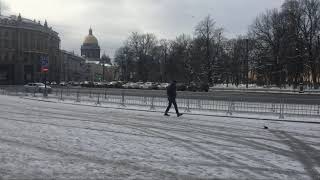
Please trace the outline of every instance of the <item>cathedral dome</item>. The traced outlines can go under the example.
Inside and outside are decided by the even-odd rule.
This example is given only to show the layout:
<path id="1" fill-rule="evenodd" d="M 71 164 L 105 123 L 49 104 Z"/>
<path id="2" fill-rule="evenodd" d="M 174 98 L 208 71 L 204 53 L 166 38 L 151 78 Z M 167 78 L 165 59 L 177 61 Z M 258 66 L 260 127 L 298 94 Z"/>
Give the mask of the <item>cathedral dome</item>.
<path id="1" fill-rule="evenodd" d="M 96 37 L 92 34 L 92 30 L 90 27 L 89 33 L 90 34 L 86 36 L 84 41 L 83 44 L 86 45 L 98 45 L 98 41 Z"/>

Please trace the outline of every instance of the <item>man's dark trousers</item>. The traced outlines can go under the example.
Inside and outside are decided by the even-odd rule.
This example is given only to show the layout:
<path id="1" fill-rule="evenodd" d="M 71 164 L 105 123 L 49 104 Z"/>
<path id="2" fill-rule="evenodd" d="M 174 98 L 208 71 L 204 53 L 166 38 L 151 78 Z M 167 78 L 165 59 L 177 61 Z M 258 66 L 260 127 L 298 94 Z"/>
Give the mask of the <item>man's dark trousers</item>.
<path id="1" fill-rule="evenodd" d="M 173 103 L 176 112 L 178 116 L 179 113 L 177 105 L 176 100 L 175 98 L 168 98 L 169 102 L 167 109 L 166 109 L 165 113 L 166 115 L 169 111 Z"/>

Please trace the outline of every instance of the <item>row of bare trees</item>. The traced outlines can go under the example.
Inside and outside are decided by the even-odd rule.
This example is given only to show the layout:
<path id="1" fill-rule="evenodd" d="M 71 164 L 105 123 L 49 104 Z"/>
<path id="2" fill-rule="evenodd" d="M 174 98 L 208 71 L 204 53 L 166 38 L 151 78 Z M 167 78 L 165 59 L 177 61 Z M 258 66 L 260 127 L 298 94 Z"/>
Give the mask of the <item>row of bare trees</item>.
<path id="1" fill-rule="evenodd" d="M 320 0 L 286 0 L 280 9 L 270 10 L 258 17 L 252 26 L 249 33 L 250 37 L 255 40 L 254 57 L 254 61 L 257 78 L 260 83 L 264 82 L 270 84 L 276 84 L 280 86 L 288 84 L 296 85 L 303 82 L 311 84 L 317 87 L 319 83 L 320 67 L 319 61 L 320 55 Z"/>
<path id="2" fill-rule="evenodd" d="M 130 80 L 135 81 L 158 81 L 167 82 L 174 79 L 183 82 L 189 83 L 193 81 L 201 81 L 210 83 L 214 83 L 214 78 L 219 76 L 216 66 L 225 53 L 223 47 L 223 42 L 222 29 L 215 26 L 215 21 L 209 16 L 202 21 L 198 25 L 195 30 L 195 38 L 185 34 L 180 35 L 174 40 L 168 40 L 164 39 L 158 40 L 154 34 L 140 34 L 136 32 L 132 33 L 121 48 L 118 49 L 115 55 L 115 61 L 118 66 L 121 80 L 128 81 Z"/>
<path id="3" fill-rule="evenodd" d="M 268 10 L 264 13 L 258 16 L 249 29 L 247 35 L 233 39 L 227 39 L 223 34 L 223 29 L 216 26 L 212 17 L 208 16 L 201 21 L 196 27 L 193 36 L 183 34 L 178 36 L 175 40 L 158 40 L 154 34 L 146 34 L 132 33 L 123 46 L 116 52 L 115 59 L 120 75 L 120 79 L 127 81 L 169 81 L 173 79 L 187 83 L 194 82 L 203 82 L 211 84 L 218 83 L 246 84 L 251 83 L 256 83 L 262 85 L 276 85 L 280 86 L 293 85 L 295 86 L 301 83 L 307 83 L 317 88 L 320 80 L 320 0 L 286 0 L 280 9 Z"/>

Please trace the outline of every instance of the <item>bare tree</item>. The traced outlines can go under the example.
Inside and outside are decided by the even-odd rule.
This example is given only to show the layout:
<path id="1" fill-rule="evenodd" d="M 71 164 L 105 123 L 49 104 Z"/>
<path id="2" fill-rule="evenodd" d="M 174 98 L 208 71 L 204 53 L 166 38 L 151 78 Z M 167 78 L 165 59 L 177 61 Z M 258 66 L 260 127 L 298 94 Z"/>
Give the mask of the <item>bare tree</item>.
<path id="1" fill-rule="evenodd" d="M 263 61 L 258 63 L 263 69 L 264 73 L 267 72 L 265 77 L 265 81 L 269 84 L 273 82 L 278 85 L 282 84 L 281 75 L 283 64 L 281 61 L 283 58 L 282 50 L 285 46 L 286 34 L 286 23 L 283 14 L 276 9 L 268 10 L 268 11 L 257 18 L 254 23 L 251 27 L 250 33 L 252 37 L 256 40 L 256 47 L 260 53 L 258 59 Z"/>
<path id="2" fill-rule="evenodd" d="M 187 35 L 183 34 L 178 36 L 175 40 L 171 42 L 171 50 L 169 54 L 169 62 L 167 65 L 168 70 L 169 70 L 170 79 L 175 79 L 182 82 L 186 82 L 190 83 L 193 79 L 193 72 L 191 64 L 191 57 L 190 50 L 192 47 L 192 38 Z"/>
<path id="3" fill-rule="evenodd" d="M 300 28 L 302 33 L 304 50 L 306 51 L 307 62 L 304 63 L 304 70 L 306 74 L 304 75 L 308 77 L 309 73 L 310 72 L 311 72 L 313 83 L 317 85 L 318 84 L 317 79 L 317 71 L 319 67 L 319 44 L 320 22 L 320 1 L 318 0 L 300 0 L 301 8 L 303 13 L 301 17 L 301 24 Z"/>
<path id="4" fill-rule="evenodd" d="M 207 16 L 198 24 L 195 30 L 195 33 L 197 41 L 197 45 L 199 45 L 202 47 L 198 49 L 201 49 L 203 52 L 203 59 L 204 63 L 203 64 L 202 63 L 204 72 L 206 72 L 206 81 L 211 84 L 213 83 L 213 79 L 214 69 L 215 62 L 219 53 L 220 46 L 221 41 L 222 29 L 216 27 L 215 22 L 211 17 L 212 16 Z"/>
<path id="5" fill-rule="evenodd" d="M 165 39 L 161 39 L 159 42 L 160 57 L 159 61 L 160 65 L 160 80 L 161 82 L 165 82 L 168 81 L 167 76 L 166 63 L 167 65 L 168 59 L 168 55 L 170 50 L 169 47 L 170 43 L 169 40 Z"/>

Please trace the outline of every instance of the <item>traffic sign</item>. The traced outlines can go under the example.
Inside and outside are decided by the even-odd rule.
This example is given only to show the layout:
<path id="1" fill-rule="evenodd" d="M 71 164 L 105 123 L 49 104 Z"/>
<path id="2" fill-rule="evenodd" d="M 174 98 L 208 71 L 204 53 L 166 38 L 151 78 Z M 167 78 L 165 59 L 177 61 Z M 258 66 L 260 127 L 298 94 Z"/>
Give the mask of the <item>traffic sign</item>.
<path id="1" fill-rule="evenodd" d="M 41 68 L 41 72 L 48 72 L 49 70 L 49 61 L 47 56 L 41 56 L 40 59 Z"/>

